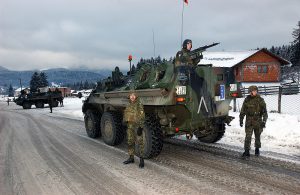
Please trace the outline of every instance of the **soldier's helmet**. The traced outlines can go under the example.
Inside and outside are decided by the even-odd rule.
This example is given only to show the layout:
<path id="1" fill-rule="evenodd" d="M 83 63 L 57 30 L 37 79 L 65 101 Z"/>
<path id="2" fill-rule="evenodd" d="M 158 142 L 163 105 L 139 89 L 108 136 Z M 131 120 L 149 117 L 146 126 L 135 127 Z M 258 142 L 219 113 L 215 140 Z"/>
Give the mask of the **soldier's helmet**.
<path id="1" fill-rule="evenodd" d="M 253 91 L 258 91 L 258 87 L 254 85 L 250 86 L 248 89 L 248 93 L 252 92 Z"/>
<path id="2" fill-rule="evenodd" d="M 184 41 L 182 45 L 183 48 L 186 49 L 187 49 L 187 44 L 191 43 L 192 45 L 192 40 L 188 39 L 184 40 Z"/>

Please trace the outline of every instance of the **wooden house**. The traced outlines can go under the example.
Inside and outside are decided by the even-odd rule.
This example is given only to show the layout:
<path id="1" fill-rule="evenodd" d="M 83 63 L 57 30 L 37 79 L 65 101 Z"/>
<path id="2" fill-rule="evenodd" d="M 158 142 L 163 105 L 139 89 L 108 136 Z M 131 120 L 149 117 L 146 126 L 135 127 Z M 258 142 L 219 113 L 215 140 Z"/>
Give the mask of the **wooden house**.
<path id="1" fill-rule="evenodd" d="M 251 84 L 252 83 L 279 83 L 281 79 L 281 69 L 283 66 L 291 64 L 290 62 L 272 53 L 265 49 L 261 49 L 259 50 L 246 51 L 238 52 L 204 52 L 203 55 L 204 57 L 199 64 L 212 64 L 214 68 L 215 66 L 217 73 L 219 70 L 220 74 L 218 77 L 222 77 L 222 72 L 217 67 L 227 68 L 231 68 L 231 74 L 232 79 L 236 82 L 247 83 Z"/>

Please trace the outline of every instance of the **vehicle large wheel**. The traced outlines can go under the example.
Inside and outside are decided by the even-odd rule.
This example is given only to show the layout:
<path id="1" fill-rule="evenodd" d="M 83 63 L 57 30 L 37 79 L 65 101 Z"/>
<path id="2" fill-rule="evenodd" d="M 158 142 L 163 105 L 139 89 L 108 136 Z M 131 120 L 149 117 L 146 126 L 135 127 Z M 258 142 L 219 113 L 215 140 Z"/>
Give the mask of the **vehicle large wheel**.
<path id="1" fill-rule="evenodd" d="M 102 115 L 101 120 L 101 131 L 102 137 L 105 143 L 112 146 L 120 144 L 124 139 L 125 133 L 125 131 L 122 124 L 122 115 L 116 112 L 106 112 Z"/>
<path id="2" fill-rule="evenodd" d="M 147 159 L 155 157 L 159 155 L 160 154 L 163 147 L 163 139 L 161 127 L 155 116 L 156 115 L 148 114 L 146 116 L 143 132 L 144 152 L 143 157 Z M 137 154 L 140 152 L 136 152 Z M 138 149 L 138 147 L 135 148 Z"/>
<path id="3" fill-rule="evenodd" d="M 31 109 L 32 104 L 29 102 L 24 102 L 23 105 L 23 109 Z"/>
<path id="4" fill-rule="evenodd" d="M 199 141 L 207 143 L 214 143 L 220 140 L 223 136 L 225 132 L 225 124 L 223 123 L 224 124 L 219 124 L 215 126 L 215 128 L 211 130 L 212 131 L 204 135 L 198 134 L 197 137 Z"/>
<path id="5" fill-rule="evenodd" d="M 59 103 L 57 100 L 53 100 L 52 105 L 54 107 L 58 107 Z"/>
<path id="6" fill-rule="evenodd" d="M 92 138 L 96 138 L 100 136 L 101 136 L 100 127 L 100 118 L 98 114 L 97 116 L 97 113 L 91 110 L 87 110 L 84 116 L 84 119 L 86 131 L 88 136 Z"/>
<path id="7" fill-rule="evenodd" d="M 36 108 L 44 108 L 44 103 L 41 101 L 39 101 L 35 103 Z"/>

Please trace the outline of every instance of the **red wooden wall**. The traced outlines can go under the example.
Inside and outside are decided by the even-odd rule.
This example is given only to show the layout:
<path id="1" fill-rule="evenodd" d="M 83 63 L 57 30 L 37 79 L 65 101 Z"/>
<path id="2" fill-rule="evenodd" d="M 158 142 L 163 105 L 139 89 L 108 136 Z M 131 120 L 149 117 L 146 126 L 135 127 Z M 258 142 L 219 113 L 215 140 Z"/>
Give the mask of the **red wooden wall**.
<path id="1" fill-rule="evenodd" d="M 281 74 L 280 69 L 281 66 L 279 60 L 262 51 L 260 51 L 248 58 L 244 61 L 234 67 L 234 73 L 236 81 L 243 82 L 278 82 L 280 79 Z M 258 72 L 258 66 L 263 67 L 263 66 L 267 67 L 267 72 Z"/>

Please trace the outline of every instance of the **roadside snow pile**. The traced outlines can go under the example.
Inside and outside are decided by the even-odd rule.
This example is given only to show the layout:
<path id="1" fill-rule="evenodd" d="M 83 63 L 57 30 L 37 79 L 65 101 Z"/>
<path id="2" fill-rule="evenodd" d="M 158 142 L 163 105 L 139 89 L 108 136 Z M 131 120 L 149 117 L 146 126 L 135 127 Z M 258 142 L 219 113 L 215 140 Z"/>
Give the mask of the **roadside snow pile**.
<path id="1" fill-rule="evenodd" d="M 72 97 L 74 98 L 64 98 L 64 108 L 63 106 L 60 110 L 59 106 L 58 108 L 54 108 L 54 113 L 57 112 L 58 112 L 66 116 L 73 117 L 77 119 L 83 120 L 82 106 L 84 98 Z"/>
<path id="2" fill-rule="evenodd" d="M 9 97 L 6 95 L 0 95 L 0 101 L 7 101 L 7 99 L 10 99 L 11 103 L 12 102 L 14 97 Z"/>

